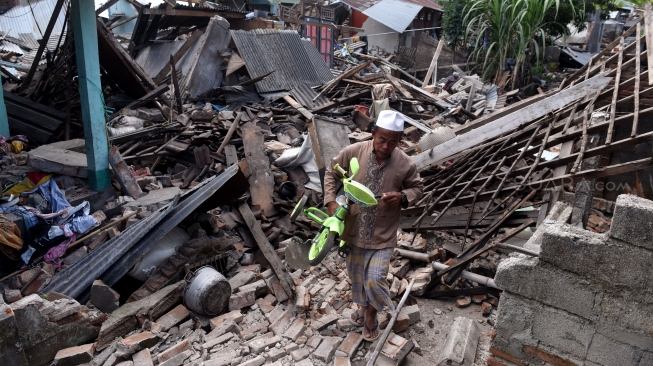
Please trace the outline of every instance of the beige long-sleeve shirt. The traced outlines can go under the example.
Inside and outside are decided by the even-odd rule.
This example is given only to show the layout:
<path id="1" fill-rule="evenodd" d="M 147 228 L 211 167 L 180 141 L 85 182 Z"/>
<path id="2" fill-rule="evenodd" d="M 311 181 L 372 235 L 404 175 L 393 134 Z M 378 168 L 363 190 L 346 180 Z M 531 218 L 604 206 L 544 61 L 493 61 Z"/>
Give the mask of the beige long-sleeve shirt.
<path id="1" fill-rule="evenodd" d="M 406 195 L 409 205 L 413 204 L 423 196 L 423 183 L 412 160 L 401 149 L 395 149 L 389 158 L 379 165 L 373 151 L 373 141 L 367 141 L 348 146 L 335 157 L 327 168 L 324 179 L 324 204 L 335 201 L 337 184 L 340 177 L 333 169 L 334 164 L 338 164 L 348 171 L 350 161 L 354 156 L 358 159 L 360 168 L 353 180 L 365 185 L 376 195 L 389 192 L 402 192 Z M 363 208 L 358 205 L 351 205 L 350 213 L 345 222 L 345 229 L 341 239 L 355 246 L 367 249 L 383 249 L 397 246 L 397 237 L 396 233 L 400 223 L 401 205 L 389 205 L 379 199 L 379 205 Z"/>

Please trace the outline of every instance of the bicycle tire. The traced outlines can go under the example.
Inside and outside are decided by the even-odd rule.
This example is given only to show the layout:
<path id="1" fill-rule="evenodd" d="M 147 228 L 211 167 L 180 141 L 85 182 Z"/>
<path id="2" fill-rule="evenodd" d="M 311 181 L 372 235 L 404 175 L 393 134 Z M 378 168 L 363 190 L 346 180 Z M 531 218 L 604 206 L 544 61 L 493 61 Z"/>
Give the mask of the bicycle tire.
<path id="1" fill-rule="evenodd" d="M 303 196 L 297 204 L 291 214 L 290 219 L 293 223 L 296 219 L 301 213 L 306 203 L 308 198 L 307 196 Z"/>
<path id="2" fill-rule="evenodd" d="M 322 245 L 319 253 L 315 257 L 315 258 L 311 260 L 310 257 L 319 238 L 315 238 L 317 240 L 311 243 L 311 247 L 309 251 L 309 259 L 308 261 L 311 266 L 314 266 L 318 264 L 329 254 L 334 243 L 336 237 L 336 233 L 329 230 L 325 228 L 319 235 L 322 236 L 325 230 L 327 234 L 325 241 Z"/>

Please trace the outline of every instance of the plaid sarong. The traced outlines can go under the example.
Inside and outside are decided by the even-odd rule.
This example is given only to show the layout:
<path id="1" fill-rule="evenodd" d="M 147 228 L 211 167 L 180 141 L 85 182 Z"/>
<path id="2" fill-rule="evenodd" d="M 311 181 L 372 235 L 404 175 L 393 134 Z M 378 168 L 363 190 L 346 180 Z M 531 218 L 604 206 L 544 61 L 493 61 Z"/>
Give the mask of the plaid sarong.
<path id="1" fill-rule="evenodd" d="M 390 295 L 387 279 L 390 261 L 395 248 L 386 248 L 377 250 L 360 248 L 352 245 L 351 252 L 346 260 L 347 265 L 348 275 L 352 283 L 352 300 L 357 304 L 364 306 L 370 305 L 381 312 L 386 305 L 390 310 L 394 310 Z"/>

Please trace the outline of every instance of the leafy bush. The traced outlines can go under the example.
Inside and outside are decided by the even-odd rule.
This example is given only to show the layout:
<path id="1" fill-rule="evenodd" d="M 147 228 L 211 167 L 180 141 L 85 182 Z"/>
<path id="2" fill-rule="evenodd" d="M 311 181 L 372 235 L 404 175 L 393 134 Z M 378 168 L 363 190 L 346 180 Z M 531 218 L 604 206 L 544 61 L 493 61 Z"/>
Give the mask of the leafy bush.
<path id="1" fill-rule="evenodd" d="M 518 80 L 520 71 L 527 59 L 527 54 L 530 49 L 534 50 L 536 59 L 540 59 L 540 46 L 546 44 L 547 34 L 545 27 L 563 27 L 558 24 L 547 23 L 546 16 L 551 11 L 557 12 L 561 0 L 469 0 L 465 13 L 464 21 L 467 26 L 467 34 L 476 45 L 470 56 L 478 62 L 483 59 L 483 79 L 497 82 L 501 76 L 503 68 L 508 58 L 515 59 L 515 71 L 513 75 L 513 80 Z"/>

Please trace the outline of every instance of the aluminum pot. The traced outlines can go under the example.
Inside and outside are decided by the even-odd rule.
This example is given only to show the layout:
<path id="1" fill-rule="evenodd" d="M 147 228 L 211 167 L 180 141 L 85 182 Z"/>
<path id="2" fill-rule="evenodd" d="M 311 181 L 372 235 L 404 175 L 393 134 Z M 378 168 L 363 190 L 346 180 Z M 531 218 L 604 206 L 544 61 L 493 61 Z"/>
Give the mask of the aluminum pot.
<path id="1" fill-rule="evenodd" d="M 231 294 L 231 286 L 225 277 L 213 268 L 209 266 L 205 266 L 196 270 L 188 280 L 184 292 L 184 302 L 187 308 L 201 314 L 212 316 L 220 314 L 227 305 Z"/>

